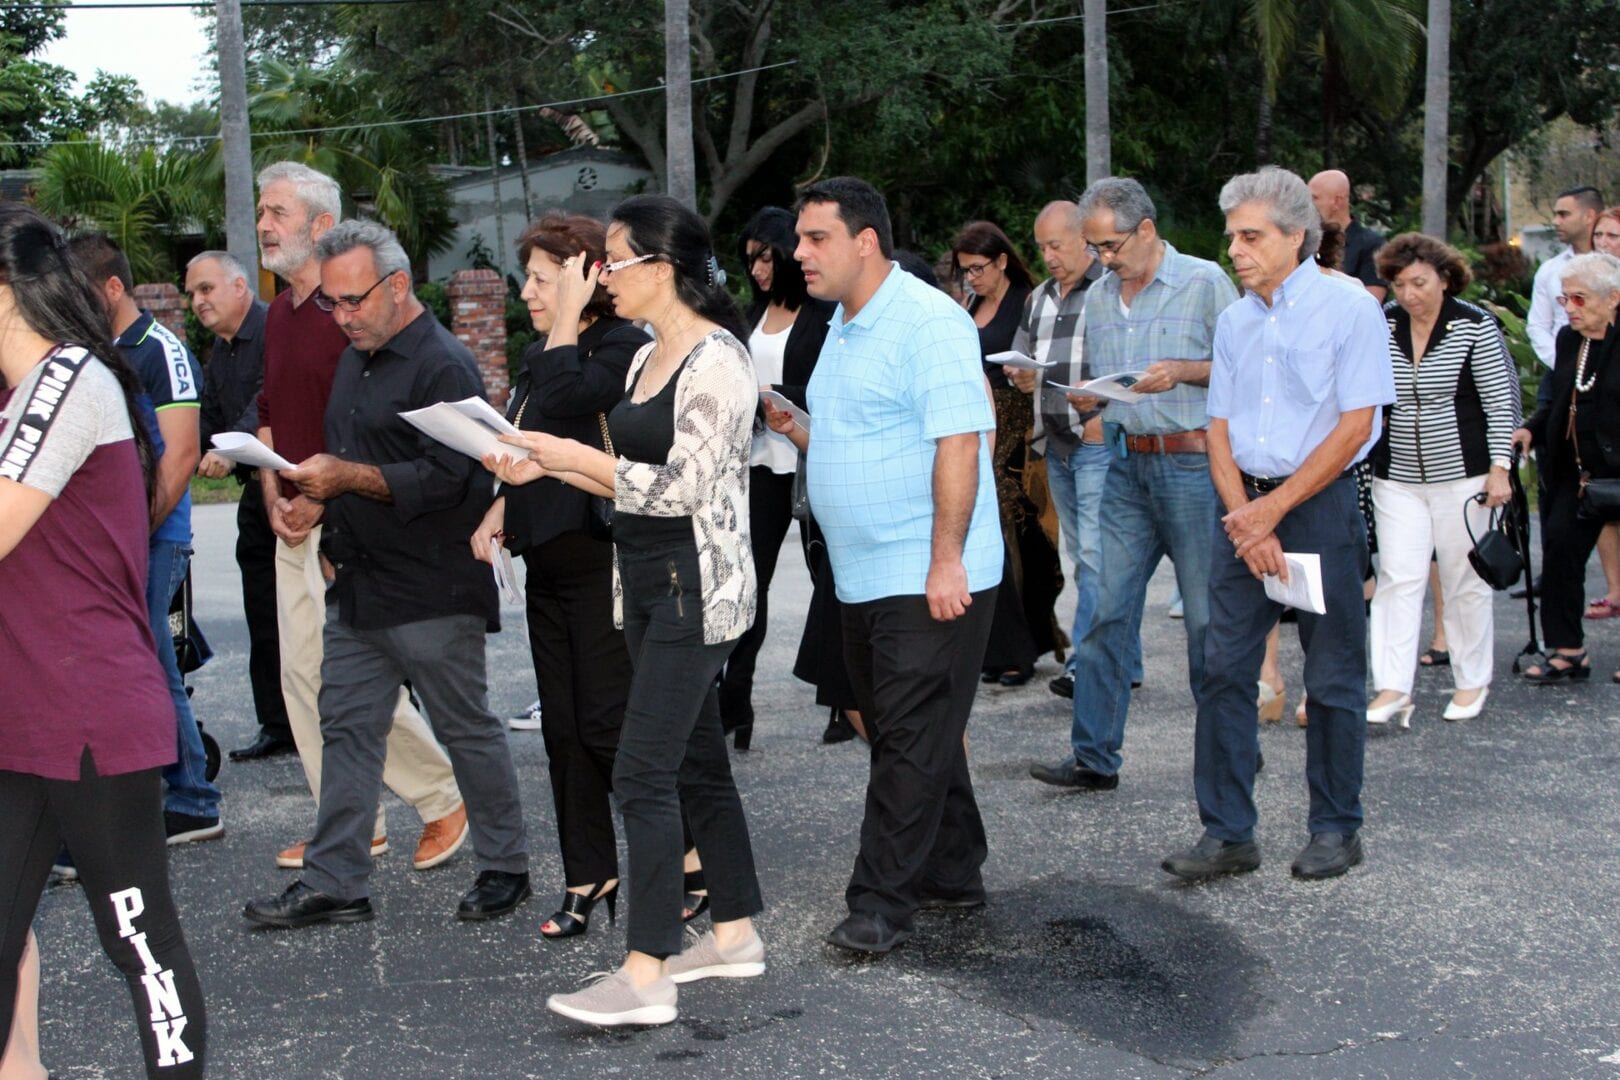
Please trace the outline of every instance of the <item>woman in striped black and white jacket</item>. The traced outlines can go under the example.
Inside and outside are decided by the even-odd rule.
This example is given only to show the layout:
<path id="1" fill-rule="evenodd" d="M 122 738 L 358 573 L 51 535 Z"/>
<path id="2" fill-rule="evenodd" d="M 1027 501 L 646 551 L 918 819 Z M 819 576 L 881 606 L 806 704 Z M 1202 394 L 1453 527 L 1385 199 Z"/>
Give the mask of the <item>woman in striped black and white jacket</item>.
<path id="1" fill-rule="evenodd" d="M 1379 274 L 1391 284 L 1397 302 L 1387 308 L 1397 399 L 1385 412 L 1382 435 L 1374 450 L 1373 502 L 1380 545 L 1380 567 L 1371 609 L 1371 664 L 1376 694 L 1368 709 L 1368 723 L 1408 722 L 1430 555 L 1437 559 L 1456 689 L 1443 714 L 1448 721 L 1477 716 L 1484 704 L 1492 674 L 1493 633 L 1491 589 L 1469 565 L 1469 524 L 1477 535 L 1485 530 L 1490 509 L 1508 501 L 1512 433 L 1518 418 L 1518 390 L 1499 327 L 1489 313 L 1456 298 L 1472 277 L 1464 257 L 1443 242 L 1415 232 L 1394 237 L 1378 254 Z M 1483 492 L 1484 504 L 1472 500 Z"/>

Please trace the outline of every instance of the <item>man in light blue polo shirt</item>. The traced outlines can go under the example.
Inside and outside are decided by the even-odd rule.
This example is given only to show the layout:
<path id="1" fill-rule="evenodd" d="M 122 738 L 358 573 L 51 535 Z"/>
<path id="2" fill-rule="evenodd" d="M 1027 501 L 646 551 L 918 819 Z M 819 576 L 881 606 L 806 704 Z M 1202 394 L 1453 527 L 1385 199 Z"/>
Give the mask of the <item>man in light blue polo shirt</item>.
<path id="1" fill-rule="evenodd" d="M 873 746 L 859 855 L 845 896 L 851 913 L 827 938 L 834 945 L 863 952 L 886 952 L 909 936 L 918 906 L 982 906 L 985 834 L 972 789 L 963 741 L 989 631 L 1004 558 L 986 437 L 996 427 L 973 323 L 948 297 L 895 266 L 887 207 L 878 191 L 856 178 L 836 178 L 812 185 L 799 200 L 797 255 L 811 296 L 839 303 L 806 394 L 813 427 L 807 458 L 809 499 L 826 539 L 843 612 L 846 664 Z"/>
<path id="2" fill-rule="evenodd" d="M 1267 636 L 1282 609 L 1265 594 L 1264 576 L 1288 577 L 1283 553 L 1315 553 L 1320 558 L 1325 614 L 1298 611 L 1309 715 L 1306 738 L 1310 841 L 1292 864 L 1294 876 L 1310 879 L 1338 876 L 1362 860 L 1360 797 L 1365 739 L 1366 620 L 1361 581 L 1368 547 L 1350 467 L 1365 457 L 1379 436 L 1379 407 L 1395 400 L 1387 326 L 1378 304 L 1361 286 L 1322 274 L 1312 258 L 1320 242 L 1321 224 L 1303 179 L 1285 170 L 1270 168 L 1231 179 L 1220 194 L 1233 264 L 1248 294 L 1219 317 L 1209 395 L 1209 453 L 1212 476 L 1226 513 L 1214 535 L 1204 673 L 1195 735 L 1195 792 L 1205 833 L 1193 848 L 1163 860 L 1164 870 L 1187 881 L 1257 869 L 1253 788 L 1257 754 L 1255 685 Z"/>

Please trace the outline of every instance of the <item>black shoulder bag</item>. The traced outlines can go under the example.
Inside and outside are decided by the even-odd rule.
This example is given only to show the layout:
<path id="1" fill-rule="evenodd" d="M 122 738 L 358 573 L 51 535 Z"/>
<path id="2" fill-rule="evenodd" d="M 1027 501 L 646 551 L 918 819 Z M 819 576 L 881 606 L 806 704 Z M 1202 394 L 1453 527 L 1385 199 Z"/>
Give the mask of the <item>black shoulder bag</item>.
<path id="1" fill-rule="evenodd" d="M 592 495 L 589 499 L 587 523 L 588 534 L 594 539 L 611 542 L 615 500 L 611 497 Z M 611 456 L 614 452 L 605 413 L 597 413 L 603 441 L 603 450 Z"/>

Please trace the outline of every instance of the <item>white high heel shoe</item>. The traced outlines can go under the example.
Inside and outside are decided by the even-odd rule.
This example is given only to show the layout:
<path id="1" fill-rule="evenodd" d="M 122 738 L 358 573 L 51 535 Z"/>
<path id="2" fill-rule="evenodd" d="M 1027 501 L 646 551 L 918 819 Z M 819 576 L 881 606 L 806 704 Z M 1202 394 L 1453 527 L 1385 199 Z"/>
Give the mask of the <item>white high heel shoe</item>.
<path id="1" fill-rule="evenodd" d="M 1468 705 L 1464 706 L 1457 705 L 1454 699 L 1448 703 L 1443 713 L 1443 719 L 1447 721 L 1454 721 L 1472 719 L 1480 715 L 1489 693 L 1488 688 L 1482 688 L 1474 701 Z"/>
<path id="2" fill-rule="evenodd" d="M 1414 710 L 1414 706 L 1409 695 L 1402 696 L 1382 706 L 1370 707 L 1366 710 L 1366 722 L 1370 725 L 1386 726 L 1392 721 L 1403 730 L 1410 728 L 1410 718 Z"/>

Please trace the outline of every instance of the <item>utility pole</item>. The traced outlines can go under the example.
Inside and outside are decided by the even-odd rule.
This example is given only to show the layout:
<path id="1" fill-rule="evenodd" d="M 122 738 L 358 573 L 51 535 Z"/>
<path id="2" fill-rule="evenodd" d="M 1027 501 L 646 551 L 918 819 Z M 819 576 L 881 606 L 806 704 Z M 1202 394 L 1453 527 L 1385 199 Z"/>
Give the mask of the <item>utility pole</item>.
<path id="1" fill-rule="evenodd" d="M 1111 140 L 1106 15 L 1106 0 L 1085 0 L 1083 11 L 1084 64 L 1087 184 L 1111 175 Z"/>
<path id="2" fill-rule="evenodd" d="M 1428 15 L 1423 163 L 1422 224 L 1424 233 L 1443 240 L 1447 237 L 1447 172 L 1449 137 L 1449 65 L 1451 14 L 1451 0 L 1429 0 Z"/>
<path id="3" fill-rule="evenodd" d="M 508 257 L 505 244 L 504 215 L 504 205 L 501 192 L 500 159 L 496 138 L 496 131 L 490 93 L 486 88 L 484 96 L 486 128 L 489 152 L 496 236 L 493 258 L 498 273 L 504 278 Z"/>
<path id="4" fill-rule="evenodd" d="M 221 114 L 221 135 L 224 172 L 227 251 L 241 263 L 247 273 L 249 288 L 256 296 L 259 290 L 258 251 L 255 222 L 254 182 L 247 100 L 243 29 L 240 0 L 218 0 L 217 13 Z"/>
<path id="5" fill-rule="evenodd" d="M 692 125 L 691 58 L 689 15 L 689 0 L 665 0 L 666 70 L 666 165 L 667 193 L 695 211 L 696 204 L 695 156 Z"/>

